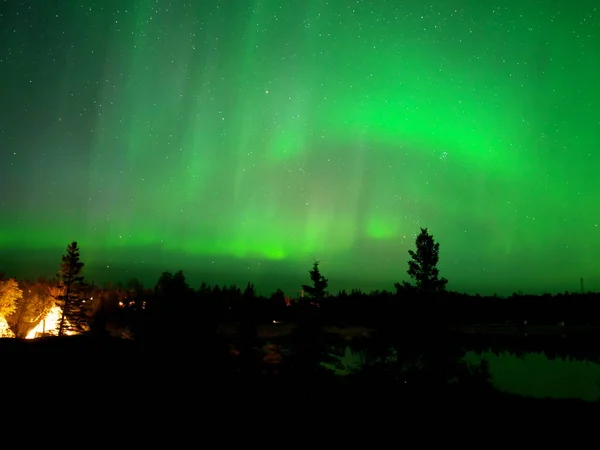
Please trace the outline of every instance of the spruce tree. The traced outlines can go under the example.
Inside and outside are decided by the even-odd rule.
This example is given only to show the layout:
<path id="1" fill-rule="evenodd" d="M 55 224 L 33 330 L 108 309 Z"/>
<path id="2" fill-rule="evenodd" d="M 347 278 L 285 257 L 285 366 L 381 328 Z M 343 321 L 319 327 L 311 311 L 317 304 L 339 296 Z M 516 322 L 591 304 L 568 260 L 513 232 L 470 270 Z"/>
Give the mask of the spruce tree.
<path id="1" fill-rule="evenodd" d="M 74 241 L 67 246 L 66 252 L 62 257 L 58 275 L 63 293 L 58 298 L 62 307 L 62 313 L 58 331 L 58 336 L 64 335 L 68 328 L 72 330 L 82 331 L 86 329 L 86 325 L 84 279 L 82 272 L 84 264 L 80 260 L 80 254 L 77 242 Z"/>
<path id="2" fill-rule="evenodd" d="M 321 275 L 319 268 L 319 262 L 315 261 L 313 265 L 313 269 L 309 271 L 310 277 L 313 284 L 312 285 L 302 285 L 302 288 L 305 293 L 309 295 L 310 298 L 316 301 L 321 300 L 325 297 L 327 293 L 326 291 L 328 284 L 328 279 Z"/>
<path id="3" fill-rule="evenodd" d="M 448 280 L 444 278 L 439 278 L 439 272 L 437 265 L 439 258 L 439 243 L 436 243 L 432 235 L 430 235 L 427 228 L 421 228 L 421 232 L 417 237 L 415 242 L 416 248 L 416 252 L 410 249 L 408 252 L 411 258 L 408 262 L 409 268 L 407 272 L 414 281 L 417 288 L 422 291 L 444 291 Z"/>
<path id="4" fill-rule="evenodd" d="M 338 367 L 338 359 L 332 355 L 332 345 L 331 336 L 323 330 L 318 312 L 323 300 L 327 295 L 328 279 L 321 274 L 319 268 L 319 262 L 315 261 L 309 273 L 312 285 L 302 285 L 302 289 L 308 297 L 309 302 L 299 304 L 300 310 L 295 319 L 295 326 L 290 336 L 289 349 L 283 360 L 283 367 L 288 369 L 291 373 L 303 380 L 316 376 L 327 376 L 333 373 L 322 364 L 326 363 L 332 367 Z"/>

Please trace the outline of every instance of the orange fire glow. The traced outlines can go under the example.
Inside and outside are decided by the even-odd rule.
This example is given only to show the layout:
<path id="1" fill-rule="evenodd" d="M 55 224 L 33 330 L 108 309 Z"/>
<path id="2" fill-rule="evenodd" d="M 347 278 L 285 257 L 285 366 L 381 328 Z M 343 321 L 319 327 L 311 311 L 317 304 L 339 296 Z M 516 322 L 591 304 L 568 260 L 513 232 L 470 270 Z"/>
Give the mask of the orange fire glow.
<path id="1" fill-rule="evenodd" d="M 62 314 L 62 310 L 58 305 L 54 305 L 43 319 L 27 334 L 26 339 L 33 339 L 44 336 L 57 336 L 60 321 Z M 72 335 L 76 333 L 66 330 L 65 335 Z"/>

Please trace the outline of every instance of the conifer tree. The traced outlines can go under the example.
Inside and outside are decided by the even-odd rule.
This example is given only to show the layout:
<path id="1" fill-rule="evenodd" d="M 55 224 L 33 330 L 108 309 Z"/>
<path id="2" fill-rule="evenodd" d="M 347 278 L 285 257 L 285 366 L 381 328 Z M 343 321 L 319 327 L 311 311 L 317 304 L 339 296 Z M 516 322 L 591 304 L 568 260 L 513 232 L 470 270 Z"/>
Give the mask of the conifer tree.
<path id="1" fill-rule="evenodd" d="M 321 274 L 319 268 L 319 262 L 315 261 L 309 273 L 312 285 L 302 285 L 302 289 L 309 299 L 309 303 L 299 303 L 300 310 L 295 319 L 295 327 L 290 336 L 289 349 L 283 360 L 283 367 L 302 379 L 308 379 L 305 377 L 324 376 L 332 375 L 332 371 L 325 367 L 324 363 L 339 369 L 339 360 L 331 354 L 333 348 L 330 335 L 323 330 L 317 308 L 322 305 L 322 301 L 327 295 L 328 279 Z"/>
<path id="2" fill-rule="evenodd" d="M 305 293 L 309 295 L 310 298 L 317 301 L 323 299 L 327 294 L 326 290 L 328 285 L 328 279 L 321 275 L 319 268 L 319 262 L 315 260 L 312 270 L 309 271 L 310 277 L 313 284 L 312 285 L 302 285 L 302 288 Z"/>
<path id="3" fill-rule="evenodd" d="M 87 325 L 86 321 L 84 279 L 82 272 L 84 264 L 80 260 L 80 254 L 77 242 L 74 241 L 67 246 L 66 253 L 62 257 L 58 275 L 59 280 L 61 284 L 62 292 L 58 299 L 62 307 L 62 313 L 59 325 L 58 336 L 64 335 L 68 328 L 80 331 L 86 330 Z"/>
<path id="4" fill-rule="evenodd" d="M 415 243 L 416 247 L 416 251 L 410 250 L 408 252 L 411 258 L 408 262 L 409 268 L 407 272 L 411 278 L 415 281 L 416 288 L 423 291 L 444 291 L 448 280 L 444 278 L 439 278 L 439 272 L 437 265 L 439 258 L 439 243 L 436 243 L 432 235 L 430 235 L 427 228 L 421 228 L 421 232 L 417 237 Z"/>

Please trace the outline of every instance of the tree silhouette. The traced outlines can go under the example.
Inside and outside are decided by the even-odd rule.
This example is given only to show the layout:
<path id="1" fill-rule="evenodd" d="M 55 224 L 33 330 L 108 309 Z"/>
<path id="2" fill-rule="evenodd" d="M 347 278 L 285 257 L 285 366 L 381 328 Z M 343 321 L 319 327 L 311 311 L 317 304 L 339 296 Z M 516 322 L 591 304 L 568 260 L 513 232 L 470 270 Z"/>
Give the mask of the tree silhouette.
<path id="1" fill-rule="evenodd" d="M 421 232 L 417 237 L 415 242 L 416 248 L 416 252 L 410 249 L 408 252 L 411 258 L 408 262 L 409 268 L 407 272 L 414 281 L 418 289 L 424 291 L 444 291 L 448 280 L 444 278 L 439 278 L 439 272 L 437 265 L 439 258 L 439 243 L 436 243 L 432 235 L 430 235 L 427 228 L 421 228 Z"/>
<path id="2" fill-rule="evenodd" d="M 58 336 L 62 336 L 66 329 L 66 325 L 65 320 L 68 319 L 70 326 L 81 329 L 85 326 L 84 319 L 85 311 L 84 307 L 85 299 L 83 295 L 83 282 L 84 278 L 81 274 L 83 269 L 84 264 L 80 261 L 80 255 L 77 242 L 73 241 L 67 246 L 66 253 L 62 258 L 59 270 L 58 277 L 61 283 L 61 287 L 64 293 L 58 299 L 62 304 L 62 313 L 58 331 Z"/>
<path id="3" fill-rule="evenodd" d="M 302 285 L 302 289 L 309 296 L 310 302 L 297 305 L 301 308 L 295 318 L 295 327 L 290 335 L 288 350 L 283 359 L 283 366 L 289 370 L 302 380 L 308 377 L 332 374 L 322 363 L 328 363 L 335 367 L 339 360 L 331 354 L 332 347 L 330 341 L 331 336 L 323 330 L 315 306 L 320 306 L 320 302 L 327 294 L 328 280 L 320 273 L 319 262 L 315 261 L 312 268 L 309 272 L 313 285 Z"/>
<path id="4" fill-rule="evenodd" d="M 99 337 L 105 337 L 109 335 L 107 327 L 108 323 L 108 314 L 106 310 L 101 306 L 94 314 L 91 320 L 90 325 L 90 332 L 92 336 Z"/>
<path id="5" fill-rule="evenodd" d="M 256 296 L 256 291 L 253 283 L 248 282 L 247 285 L 242 294 L 242 296 L 245 300 L 252 301 Z"/>
<path id="6" fill-rule="evenodd" d="M 319 262 L 315 261 L 313 265 L 313 269 L 309 271 L 310 277 L 313 283 L 311 287 L 311 285 L 302 285 L 302 288 L 306 294 L 308 294 L 310 298 L 317 301 L 323 299 L 327 294 L 326 290 L 328 285 L 328 279 L 321 275 L 319 268 Z"/>
<path id="7" fill-rule="evenodd" d="M 257 316 L 257 306 L 258 300 L 256 296 L 255 288 L 253 284 L 249 282 L 241 295 L 239 299 L 240 303 L 238 310 L 239 323 L 238 332 L 238 341 L 236 345 L 239 354 L 238 359 L 241 372 L 248 375 L 256 372 L 257 362 L 259 361 L 257 349 L 258 347 L 258 330 L 256 326 Z"/>

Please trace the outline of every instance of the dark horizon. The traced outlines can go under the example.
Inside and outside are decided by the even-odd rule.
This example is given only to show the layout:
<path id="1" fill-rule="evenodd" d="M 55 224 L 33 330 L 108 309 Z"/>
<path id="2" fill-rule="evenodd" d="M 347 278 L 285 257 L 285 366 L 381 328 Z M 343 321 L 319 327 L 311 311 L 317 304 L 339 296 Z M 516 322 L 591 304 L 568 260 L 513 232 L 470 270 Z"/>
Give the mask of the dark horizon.
<path id="1" fill-rule="evenodd" d="M 145 287 L 152 288 L 163 272 L 175 272 L 182 270 L 190 286 L 197 289 L 203 281 L 209 285 L 234 285 L 243 289 L 248 282 L 254 285 L 258 294 L 267 296 L 280 289 L 288 296 L 294 298 L 299 296 L 302 284 L 306 283 L 313 260 L 307 260 L 305 265 L 255 261 L 249 266 L 247 260 L 238 261 L 219 258 L 214 260 L 215 264 L 210 264 L 214 270 L 194 269 L 193 261 L 199 258 L 182 258 L 182 265 L 173 264 L 163 265 L 156 260 L 137 264 L 129 267 L 113 263 L 108 266 L 95 263 L 86 263 L 85 257 L 86 251 L 82 248 L 82 260 L 85 264 L 83 273 L 87 282 L 102 286 L 108 283 L 126 282 L 131 279 L 138 279 Z M 34 279 L 40 276 L 51 278 L 55 276 L 63 250 L 40 252 L 37 259 L 28 254 L 24 254 L 21 261 L 13 255 L 0 251 L 0 261 L 5 262 L 0 268 L 0 273 L 19 279 Z M 330 271 L 327 262 L 321 264 L 321 271 L 329 280 L 329 292 L 334 295 L 343 290 L 349 292 L 353 289 L 370 292 L 375 290 L 393 292 L 395 282 L 411 281 L 406 273 L 408 253 L 403 261 L 398 260 L 398 277 L 390 279 L 385 278 L 364 280 Z M 546 288 L 538 290 L 526 290 L 526 283 L 500 286 L 497 290 L 492 287 L 473 284 L 469 286 L 460 285 L 449 279 L 448 290 L 468 294 L 508 296 L 517 293 L 526 295 L 559 294 L 566 292 L 577 293 L 581 291 L 581 277 L 573 279 L 570 285 L 547 283 Z M 597 280 L 584 279 L 584 292 L 599 292 Z M 268 267 L 269 272 L 261 271 L 261 266 Z M 199 266 L 209 266 L 201 262 Z M 219 269 L 227 266 L 231 269 Z M 441 275 L 446 276 L 442 270 Z"/>

